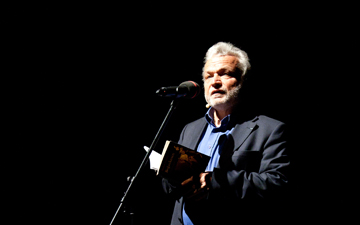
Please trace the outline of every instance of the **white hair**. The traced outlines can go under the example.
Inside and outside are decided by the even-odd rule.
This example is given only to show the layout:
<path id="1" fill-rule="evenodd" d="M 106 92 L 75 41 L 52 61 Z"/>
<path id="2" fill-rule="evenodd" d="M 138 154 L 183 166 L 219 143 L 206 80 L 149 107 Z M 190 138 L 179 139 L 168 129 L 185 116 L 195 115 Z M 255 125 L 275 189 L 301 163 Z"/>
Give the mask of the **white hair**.
<path id="1" fill-rule="evenodd" d="M 242 79 L 244 77 L 248 69 L 250 69 L 250 65 L 248 56 L 246 52 L 237 47 L 230 43 L 220 42 L 218 42 L 218 43 L 209 48 L 204 59 L 204 65 L 211 58 L 215 56 L 222 56 L 229 55 L 234 56 L 238 58 L 238 62 L 237 67 L 241 72 Z"/>

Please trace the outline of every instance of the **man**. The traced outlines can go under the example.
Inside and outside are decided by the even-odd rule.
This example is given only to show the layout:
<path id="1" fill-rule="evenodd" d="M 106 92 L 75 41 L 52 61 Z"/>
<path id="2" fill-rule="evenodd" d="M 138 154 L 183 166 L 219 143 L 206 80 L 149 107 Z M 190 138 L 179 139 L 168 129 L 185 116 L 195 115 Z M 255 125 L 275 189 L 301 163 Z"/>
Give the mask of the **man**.
<path id="1" fill-rule="evenodd" d="M 180 184 L 174 184 L 163 178 L 163 186 L 165 191 L 176 199 L 171 225 L 214 224 L 245 224 L 249 223 L 256 224 L 262 221 L 273 222 L 280 222 L 282 214 L 282 204 L 281 197 L 288 182 L 289 158 L 287 153 L 284 132 L 285 125 L 281 122 L 265 116 L 252 116 L 249 109 L 241 103 L 242 98 L 239 94 L 244 82 L 244 77 L 250 66 L 247 54 L 243 51 L 229 43 L 219 42 L 210 48 L 206 54 L 203 75 L 205 98 L 210 108 L 205 117 L 188 124 L 184 128 L 180 136 L 179 144 L 211 156 L 210 162 L 204 172 L 191 177 Z M 276 209 L 276 214 L 271 213 Z"/>

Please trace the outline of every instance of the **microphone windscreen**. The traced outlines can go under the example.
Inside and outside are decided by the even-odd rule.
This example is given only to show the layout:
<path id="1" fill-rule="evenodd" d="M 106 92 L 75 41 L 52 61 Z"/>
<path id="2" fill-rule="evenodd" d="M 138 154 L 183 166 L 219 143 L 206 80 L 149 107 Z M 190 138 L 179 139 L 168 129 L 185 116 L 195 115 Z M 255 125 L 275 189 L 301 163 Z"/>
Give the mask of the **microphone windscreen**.
<path id="1" fill-rule="evenodd" d="M 180 87 L 184 87 L 188 89 L 188 94 L 187 92 L 186 98 L 194 98 L 201 92 L 201 88 L 200 85 L 193 81 L 184 81 L 186 82 L 182 82 L 179 86 Z"/>

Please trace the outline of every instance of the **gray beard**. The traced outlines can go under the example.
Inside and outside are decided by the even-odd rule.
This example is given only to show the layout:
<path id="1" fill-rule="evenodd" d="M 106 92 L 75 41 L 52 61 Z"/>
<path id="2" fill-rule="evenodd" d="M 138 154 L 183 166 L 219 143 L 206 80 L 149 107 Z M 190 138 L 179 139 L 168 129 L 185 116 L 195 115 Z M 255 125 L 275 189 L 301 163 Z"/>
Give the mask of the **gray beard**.
<path id="1" fill-rule="evenodd" d="M 234 106 L 238 103 L 239 99 L 239 93 L 241 88 L 241 84 L 240 84 L 233 89 L 226 93 L 226 95 L 224 99 L 218 100 L 211 100 L 210 97 L 205 95 L 206 102 L 211 106 L 213 107 L 218 105 L 229 104 L 231 105 L 229 106 Z"/>

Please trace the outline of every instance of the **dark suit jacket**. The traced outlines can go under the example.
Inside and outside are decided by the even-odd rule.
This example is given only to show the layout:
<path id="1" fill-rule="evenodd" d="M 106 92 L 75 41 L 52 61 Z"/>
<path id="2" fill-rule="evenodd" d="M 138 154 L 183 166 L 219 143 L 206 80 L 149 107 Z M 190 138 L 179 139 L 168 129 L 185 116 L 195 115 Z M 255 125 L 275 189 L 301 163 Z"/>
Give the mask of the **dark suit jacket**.
<path id="1" fill-rule="evenodd" d="M 285 127 L 284 123 L 265 116 L 257 116 L 251 119 L 238 118 L 233 132 L 229 135 L 226 143 L 222 150 L 218 165 L 213 172 L 211 185 L 212 189 L 206 199 L 199 202 L 195 202 L 185 201 L 186 212 L 195 224 L 244 224 L 244 222 L 250 222 L 256 224 L 261 221 L 272 222 L 276 222 L 282 216 L 282 210 L 279 206 L 284 206 L 280 198 L 286 190 L 285 188 L 288 181 L 289 159 L 286 146 Z M 185 125 L 180 137 L 179 143 L 192 149 L 196 149 L 207 124 L 205 117 Z M 165 192 L 174 196 L 176 200 L 171 225 L 178 225 L 182 224 L 182 209 L 184 201 L 181 195 L 181 187 L 176 184 L 171 184 L 165 179 L 163 179 L 163 185 Z M 275 217 L 273 213 L 278 214 Z"/>

